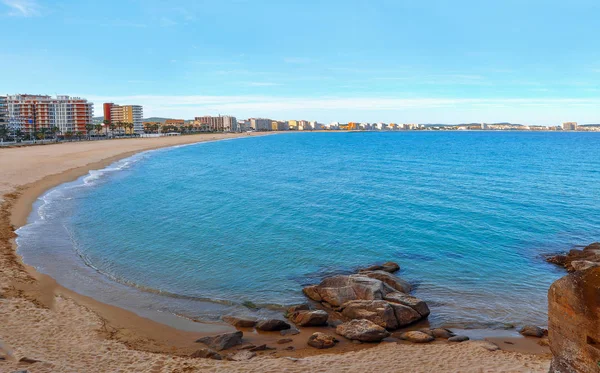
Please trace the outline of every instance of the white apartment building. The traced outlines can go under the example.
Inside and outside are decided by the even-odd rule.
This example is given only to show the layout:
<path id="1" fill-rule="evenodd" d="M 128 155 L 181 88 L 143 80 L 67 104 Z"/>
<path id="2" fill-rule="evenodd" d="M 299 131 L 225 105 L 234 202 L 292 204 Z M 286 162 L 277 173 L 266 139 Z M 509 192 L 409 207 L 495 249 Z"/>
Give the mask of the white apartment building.
<path id="1" fill-rule="evenodd" d="M 257 131 L 271 131 L 272 129 L 272 124 L 273 120 L 264 118 L 251 118 L 250 120 L 250 124 L 252 128 L 253 128 Z"/>

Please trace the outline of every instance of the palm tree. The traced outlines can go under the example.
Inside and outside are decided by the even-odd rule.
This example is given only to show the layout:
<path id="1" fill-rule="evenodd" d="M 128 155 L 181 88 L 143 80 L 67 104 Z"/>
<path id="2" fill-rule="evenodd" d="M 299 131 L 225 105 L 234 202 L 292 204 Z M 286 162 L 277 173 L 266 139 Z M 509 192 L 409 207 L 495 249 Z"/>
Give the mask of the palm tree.
<path id="1" fill-rule="evenodd" d="M 110 122 L 109 127 L 111 131 L 111 133 L 113 133 L 117 126 L 113 123 L 111 123 Z"/>
<path id="2" fill-rule="evenodd" d="M 70 141 L 73 135 L 73 132 L 71 131 L 67 131 L 65 134 L 65 138 L 66 138 Z"/>
<path id="3" fill-rule="evenodd" d="M 111 127 L 112 123 L 110 120 L 105 120 L 107 119 L 103 120 L 103 122 L 105 130 L 106 135 L 108 135 L 108 129 Z"/>
<path id="4" fill-rule="evenodd" d="M 94 126 L 96 134 L 99 135 L 101 131 L 103 126 L 101 124 L 97 124 Z"/>
<path id="5" fill-rule="evenodd" d="M 132 122 L 128 123 L 128 127 L 130 132 L 130 135 L 133 135 L 134 123 L 130 123 Z"/>
<path id="6" fill-rule="evenodd" d="M 78 140 L 81 140 L 81 138 L 83 135 L 84 134 L 83 131 L 78 131 L 77 130 L 76 135 L 78 138 Z"/>
<path id="7" fill-rule="evenodd" d="M 94 125 L 90 123 L 86 124 L 85 126 L 88 139 L 89 141 L 91 138 L 91 132 L 94 128 Z"/>
<path id="8" fill-rule="evenodd" d="M 57 140 L 57 133 L 59 132 L 59 128 L 55 126 L 54 126 L 50 129 L 54 139 Z"/>

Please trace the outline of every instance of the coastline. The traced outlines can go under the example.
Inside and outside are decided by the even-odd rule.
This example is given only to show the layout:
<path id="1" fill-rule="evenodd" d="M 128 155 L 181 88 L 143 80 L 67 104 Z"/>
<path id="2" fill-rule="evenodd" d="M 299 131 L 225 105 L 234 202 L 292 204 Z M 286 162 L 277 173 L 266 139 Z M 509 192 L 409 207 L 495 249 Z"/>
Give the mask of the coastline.
<path id="1" fill-rule="evenodd" d="M 143 151 L 188 144 L 232 138 L 247 137 L 246 133 L 236 136 L 212 135 L 192 135 L 153 143 L 154 139 L 136 139 L 114 140 L 116 142 L 147 143 L 129 151 L 111 150 L 114 154 L 104 157 L 105 151 L 82 152 L 89 156 L 77 164 L 62 165 L 63 170 L 37 169 L 32 172 L 25 172 L 26 183 L 4 186 L 0 183 L 0 195 L 3 195 L 0 228 L 1 262 L 0 279 L 0 301 L 5 304 L 0 313 L 8 322 L 0 323 L 0 347 L 13 355 L 15 360 L 24 357 L 41 361 L 31 367 L 49 363 L 53 366 L 38 371 L 52 371 L 61 366 L 60 357 L 49 358 L 43 347 L 39 345 L 34 335 L 18 335 L 18 330 L 25 326 L 43 334 L 55 348 L 78 351 L 93 342 L 94 346 L 104 348 L 110 345 L 108 350 L 96 351 L 101 354 L 111 350 L 114 362 L 125 361 L 135 354 L 140 360 L 135 364 L 153 364 L 148 366 L 156 367 L 160 365 L 157 361 L 164 361 L 157 371 L 168 371 L 166 360 L 178 367 L 197 361 L 199 366 L 231 370 L 240 363 L 217 362 L 175 357 L 188 355 L 199 347 L 192 342 L 205 334 L 214 334 L 216 330 L 233 330 L 232 327 L 219 325 L 211 330 L 205 326 L 204 331 L 185 331 L 141 317 L 132 312 L 96 301 L 92 298 L 81 295 L 60 286 L 51 278 L 24 264 L 17 254 L 14 231 L 26 223 L 34 202 L 46 191 L 63 183 L 75 180 L 93 169 L 103 168 L 119 160 Z M 361 357 L 363 364 L 367 364 L 372 360 L 363 354 L 381 355 L 391 349 L 401 349 L 425 356 L 429 353 L 461 354 L 470 349 L 477 362 L 483 358 L 478 354 L 488 354 L 474 342 L 461 345 L 450 345 L 442 343 L 426 346 L 386 343 L 379 346 L 344 343 L 327 353 L 331 356 L 350 351 L 350 360 Z M 322 355 L 310 360 L 316 364 L 326 364 L 331 359 L 317 350 L 305 348 L 304 342 L 313 331 L 306 329 L 295 341 L 298 351 L 285 353 L 277 351 L 276 356 L 295 356 Z M 542 367 L 550 360 L 546 357 L 505 352 L 500 352 L 504 360 L 514 363 L 528 361 Z M 256 344 L 265 343 L 274 344 L 278 336 L 245 333 L 245 341 Z M 94 142 L 7 149 L 0 149 L 0 157 L 8 152 L 42 148 L 94 145 Z M 243 364 L 261 364 L 281 367 L 290 361 L 264 358 Z M 77 342 L 86 342 L 81 346 L 56 346 L 69 338 Z M 72 370 L 74 362 L 69 357 L 65 366 L 67 370 Z M 389 368 L 393 371 L 399 367 L 392 359 Z M 56 335 L 52 334 L 60 325 L 65 328 Z M 506 371 L 507 365 L 499 364 L 498 371 Z M 73 332 L 81 327 L 83 334 Z M 13 172 L 19 171 L 20 167 L 13 167 Z M 98 142 L 100 149 L 104 142 Z"/>

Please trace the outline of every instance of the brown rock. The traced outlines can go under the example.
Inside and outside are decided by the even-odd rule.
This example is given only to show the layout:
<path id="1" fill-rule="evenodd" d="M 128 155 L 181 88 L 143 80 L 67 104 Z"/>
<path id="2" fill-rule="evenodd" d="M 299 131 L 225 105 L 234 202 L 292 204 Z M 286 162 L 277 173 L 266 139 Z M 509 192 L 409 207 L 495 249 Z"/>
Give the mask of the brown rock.
<path id="1" fill-rule="evenodd" d="M 293 342 L 294 341 L 290 338 L 282 338 L 284 339 L 279 339 L 277 342 L 277 344 L 285 344 Z"/>
<path id="2" fill-rule="evenodd" d="M 447 339 L 455 336 L 455 334 L 451 331 L 447 329 L 443 328 L 436 328 L 432 329 L 422 329 L 418 331 L 420 331 L 430 335 L 431 336 L 435 338 L 438 338 Z"/>
<path id="3" fill-rule="evenodd" d="M 389 302 L 388 303 L 392 308 L 397 321 L 398 328 L 408 325 L 422 319 L 422 316 L 418 312 L 411 308 L 407 306 L 400 304 Z"/>
<path id="4" fill-rule="evenodd" d="M 291 328 L 289 329 L 281 330 L 280 333 L 283 336 L 292 335 L 296 335 L 300 333 L 301 332 L 297 329 L 295 328 Z"/>
<path id="5" fill-rule="evenodd" d="M 322 299 L 318 292 L 318 285 L 312 285 L 303 288 L 303 292 L 308 298 L 318 302 L 322 301 Z"/>
<path id="6" fill-rule="evenodd" d="M 256 325 L 256 329 L 262 331 L 279 331 L 283 330 L 290 329 L 291 327 L 288 323 L 282 320 L 274 319 L 266 319 L 268 320 L 263 320 L 259 321 Z"/>
<path id="7" fill-rule="evenodd" d="M 318 285 L 306 287 L 303 290 L 308 297 L 314 300 L 320 299 L 320 301 L 328 304 L 334 307 L 338 307 L 351 300 L 369 300 L 382 299 L 384 295 L 388 292 L 384 287 L 382 282 L 367 276 L 359 275 L 350 275 L 352 276 L 339 275 L 326 278 Z"/>
<path id="8" fill-rule="evenodd" d="M 381 265 L 375 265 L 359 270 L 359 272 L 374 271 L 385 271 L 389 273 L 393 273 L 399 271 L 400 267 L 397 263 L 393 262 L 387 262 Z"/>
<path id="9" fill-rule="evenodd" d="M 237 328 L 251 328 L 255 326 L 257 322 L 255 319 L 238 317 L 234 316 L 224 316 L 223 315 L 222 320 L 232 325 Z"/>
<path id="10" fill-rule="evenodd" d="M 386 329 L 366 319 L 362 319 L 360 320 L 352 320 L 337 326 L 336 333 L 349 339 L 365 342 L 378 342 L 387 337 L 391 334 Z"/>
<path id="11" fill-rule="evenodd" d="M 519 330 L 519 333 L 525 336 L 529 336 L 538 338 L 542 338 L 544 335 L 544 331 L 543 329 L 533 325 L 526 325 Z"/>
<path id="12" fill-rule="evenodd" d="M 355 300 L 344 303 L 341 307 L 343 316 L 349 319 L 366 319 L 386 329 L 396 329 L 398 326 L 398 322 L 393 308 L 388 302 L 381 300 Z M 412 312 L 416 313 L 417 312 L 409 308 Z"/>
<path id="13" fill-rule="evenodd" d="M 600 301 L 600 268 L 596 267 L 581 271 L 575 272 L 554 282 L 550 288 L 548 295 L 548 303 L 549 335 L 550 347 L 553 357 L 550 369 L 551 373 L 575 372 L 582 373 L 597 373 L 600 359 Z M 589 251 L 598 250 L 591 245 Z"/>
<path id="14" fill-rule="evenodd" d="M 256 353 L 248 350 L 243 350 L 236 353 L 228 355 L 228 360 L 237 361 L 246 361 L 251 359 L 256 356 Z"/>
<path id="15" fill-rule="evenodd" d="M 397 291 L 404 293 L 409 293 L 412 289 L 410 284 L 404 280 L 392 274 L 385 271 L 372 271 L 370 272 L 363 272 L 359 275 L 365 276 L 382 281 L 383 282 L 391 287 Z"/>
<path id="16" fill-rule="evenodd" d="M 430 335 L 420 331 L 410 331 L 408 332 L 402 333 L 400 336 L 401 339 L 409 341 L 415 343 L 427 343 L 433 341 L 435 338 Z"/>
<path id="17" fill-rule="evenodd" d="M 298 311 L 290 315 L 290 320 L 298 326 L 322 326 L 327 325 L 329 315 L 326 311 L 320 310 L 313 311 Z"/>
<path id="18" fill-rule="evenodd" d="M 220 354 L 213 350 L 209 349 L 199 349 L 190 355 L 190 357 L 195 358 L 205 358 L 217 360 L 222 360 L 222 356 Z"/>
<path id="19" fill-rule="evenodd" d="M 593 266 L 591 263 L 600 263 L 600 243 L 593 243 L 581 250 L 577 249 L 573 249 L 568 252 L 567 255 L 557 255 L 546 257 L 548 262 L 563 266 L 570 272 L 584 270 Z"/>
<path id="20" fill-rule="evenodd" d="M 398 303 L 406 306 L 410 307 L 416 311 L 423 317 L 427 317 L 430 313 L 430 311 L 426 303 L 420 299 L 404 293 L 398 292 L 393 292 L 385 295 L 384 299 L 390 302 Z"/>
<path id="21" fill-rule="evenodd" d="M 470 337 L 458 335 L 448 338 L 449 343 L 450 342 L 461 342 L 468 341 Z"/>
<path id="22" fill-rule="evenodd" d="M 334 347 L 338 340 L 332 336 L 324 333 L 316 332 L 311 335 L 308 340 L 307 344 L 312 347 L 319 349 L 324 349 Z"/>
<path id="23" fill-rule="evenodd" d="M 202 343 L 215 350 L 219 351 L 233 347 L 242 343 L 243 332 L 237 331 L 238 332 L 226 333 L 220 334 L 220 335 L 204 337 L 195 341 L 198 343 Z"/>
<path id="24" fill-rule="evenodd" d="M 287 313 L 289 315 L 291 315 L 299 311 L 307 311 L 310 309 L 309 305 L 305 304 L 300 304 L 302 305 L 296 305 L 288 308 Z"/>

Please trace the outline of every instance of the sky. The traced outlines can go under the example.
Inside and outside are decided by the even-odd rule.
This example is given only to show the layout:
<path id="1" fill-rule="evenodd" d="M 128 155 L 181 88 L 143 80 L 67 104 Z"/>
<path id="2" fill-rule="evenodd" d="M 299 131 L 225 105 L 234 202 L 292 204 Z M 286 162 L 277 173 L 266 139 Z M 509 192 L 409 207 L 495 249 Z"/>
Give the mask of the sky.
<path id="1" fill-rule="evenodd" d="M 508 122 L 527 124 L 556 125 L 566 121 L 600 124 L 600 0 L 370 0 L 297 0 L 118 0 L 0 0 L 0 93 L 63 94 L 84 97 L 94 102 L 96 115 L 101 115 L 102 102 L 143 105 L 145 117 L 158 116 L 188 119 L 204 115 L 230 114 L 239 118 L 258 117 L 315 120 L 326 123 L 337 121 L 420 123 Z"/>

